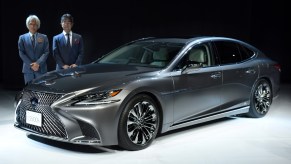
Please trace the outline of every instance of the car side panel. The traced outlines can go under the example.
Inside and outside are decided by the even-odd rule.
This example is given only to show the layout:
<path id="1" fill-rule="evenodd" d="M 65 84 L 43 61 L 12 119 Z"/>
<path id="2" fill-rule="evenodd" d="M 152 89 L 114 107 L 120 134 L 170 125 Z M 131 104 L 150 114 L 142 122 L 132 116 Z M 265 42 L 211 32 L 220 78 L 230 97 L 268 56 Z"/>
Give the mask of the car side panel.
<path id="1" fill-rule="evenodd" d="M 224 110 L 230 110 L 238 108 L 249 105 L 250 101 L 250 97 L 253 84 L 254 84 L 258 77 L 259 71 L 258 63 L 255 61 L 250 60 L 245 62 L 237 64 L 233 64 L 222 66 L 221 67 L 223 74 L 223 82 L 222 87 L 221 104 L 222 104 L 221 108 Z"/>
<path id="2" fill-rule="evenodd" d="M 204 68 L 194 69 L 190 72 L 186 74 L 176 73 L 176 75 L 173 75 L 173 78 L 175 86 L 174 107 L 174 124 L 180 123 L 192 120 L 203 115 L 208 114 L 212 112 L 218 112 L 220 108 L 220 94 L 222 79 L 221 77 L 213 78 L 213 75 L 217 75 L 222 73 L 215 67 L 211 67 L 209 68 Z"/>

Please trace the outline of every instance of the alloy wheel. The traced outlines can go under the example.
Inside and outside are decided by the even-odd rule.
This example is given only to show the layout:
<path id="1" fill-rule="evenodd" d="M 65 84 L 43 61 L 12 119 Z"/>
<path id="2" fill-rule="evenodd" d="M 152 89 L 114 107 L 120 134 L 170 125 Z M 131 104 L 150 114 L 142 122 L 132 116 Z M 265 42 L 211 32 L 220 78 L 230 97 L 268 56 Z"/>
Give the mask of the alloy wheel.
<path id="1" fill-rule="evenodd" d="M 127 134 L 130 140 L 135 144 L 140 145 L 144 145 L 148 143 L 153 137 L 157 129 L 158 123 L 157 110 L 154 106 L 154 105 L 147 101 L 142 101 L 137 103 L 136 103 L 129 112 L 127 122 Z"/>

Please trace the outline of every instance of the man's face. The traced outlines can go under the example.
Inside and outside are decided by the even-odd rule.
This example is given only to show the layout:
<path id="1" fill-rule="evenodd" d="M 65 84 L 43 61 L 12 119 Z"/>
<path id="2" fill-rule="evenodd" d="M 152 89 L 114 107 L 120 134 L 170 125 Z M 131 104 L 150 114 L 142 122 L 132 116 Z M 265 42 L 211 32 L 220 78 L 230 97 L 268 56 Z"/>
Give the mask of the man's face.
<path id="1" fill-rule="evenodd" d="M 31 20 L 29 23 L 28 27 L 29 31 L 33 34 L 38 30 L 38 26 L 37 25 L 36 20 Z"/>
<path id="2" fill-rule="evenodd" d="M 69 19 L 65 19 L 62 23 L 61 21 L 61 25 L 64 31 L 66 32 L 70 32 L 73 25 L 73 24 Z"/>

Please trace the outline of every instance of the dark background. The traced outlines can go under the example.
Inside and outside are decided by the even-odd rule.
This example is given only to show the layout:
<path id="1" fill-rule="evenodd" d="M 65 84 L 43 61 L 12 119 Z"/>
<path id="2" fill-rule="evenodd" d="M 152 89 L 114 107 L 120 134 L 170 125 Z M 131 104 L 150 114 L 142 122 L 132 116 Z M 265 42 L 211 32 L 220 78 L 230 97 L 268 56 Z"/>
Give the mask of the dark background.
<path id="1" fill-rule="evenodd" d="M 40 18 L 41 24 L 39 32 L 48 35 L 51 50 L 53 36 L 62 32 L 60 21 L 61 16 L 66 13 L 70 13 L 74 17 L 75 23 L 72 31 L 78 33 L 83 36 L 85 47 L 85 55 L 84 64 L 89 63 L 113 49 L 123 44 L 133 40 L 145 37 L 189 37 L 199 35 L 232 37 L 249 43 L 260 49 L 268 56 L 281 64 L 282 72 L 281 79 L 282 83 L 290 83 L 291 79 L 289 75 L 291 70 L 290 65 L 290 54 L 287 50 L 287 38 L 290 37 L 290 17 L 286 10 L 291 8 L 287 4 L 287 0 L 254 1 L 250 0 L 189 1 L 141 0 L 105 1 L 105 2 L 90 0 L 74 1 L 66 0 L 60 1 L 46 0 L 9 0 L 5 1 L 1 1 L 1 40 L 0 71 L 0 84 L 3 88 L 18 89 L 24 86 L 23 76 L 21 71 L 22 67 L 22 62 L 18 54 L 18 49 L 17 44 L 19 35 L 28 32 L 25 22 L 27 17 L 31 14 L 35 14 Z M 47 61 L 49 72 L 55 69 L 55 63 L 51 53 Z"/>

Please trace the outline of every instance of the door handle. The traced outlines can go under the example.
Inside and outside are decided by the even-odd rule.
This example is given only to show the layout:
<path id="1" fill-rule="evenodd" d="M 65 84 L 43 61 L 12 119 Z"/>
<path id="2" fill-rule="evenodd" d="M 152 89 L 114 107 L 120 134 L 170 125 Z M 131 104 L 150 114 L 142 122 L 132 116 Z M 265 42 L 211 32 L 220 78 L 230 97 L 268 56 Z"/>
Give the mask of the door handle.
<path id="1" fill-rule="evenodd" d="M 250 74 L 255 74 L 257 72 L 253 69 L 248 69 L 250 70 L 245 71 L 245 73 Z"/>
<path id="2" fill-rule="evenodd" d="M 217 73 L 213 73 L 211 76 L 211 78 L 216 79 L 221 77 L 221 73 L 219 72 L 215 72 Z"/>

